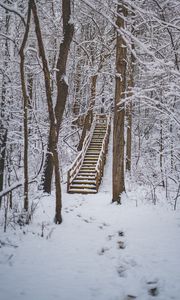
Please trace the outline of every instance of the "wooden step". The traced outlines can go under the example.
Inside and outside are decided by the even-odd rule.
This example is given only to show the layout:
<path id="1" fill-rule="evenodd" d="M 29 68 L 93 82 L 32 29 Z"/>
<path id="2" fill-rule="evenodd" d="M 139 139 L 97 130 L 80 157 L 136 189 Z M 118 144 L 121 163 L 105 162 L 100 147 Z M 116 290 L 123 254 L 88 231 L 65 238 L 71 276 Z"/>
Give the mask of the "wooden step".
<path id="1" fill-rule="evenodd" d="M 79 170 L 80 174 L 83 173 L 87 173 L 91 174 L 95 173 L 95 164 L 93 168 L 82 167 L 84 168 L 80 169 L 80 172 Z"/>
<path id="2" fill-rule="evenodd" d="M 87 164 L 91 165 L 92 168 L 92 165 L 96 164 L 98 160 L 98 158 L 95 160 L 84 160 L 82 166 L 84 165 L 85 166 L 89 165 Z"/>
<path id="3" fill-rule="evenodd" d="M 96 163 L 98 159 L 98 157 L 94 158 L 91 159 L 87 157 L 87 158 L 84 159 L 83 164 L 86 163 L 84 164 L 91 163 Z"/>
<path id="4" fill-rule="evenodd" d="M 94 170 L 97 163 L 97 162 L 98 161 L 94 162 L 83 163 L 82 167 L 83 169 Z"/>
<path id="5" fill-rule="evenodd" d="M 89 166 L 87 164 L 83 165 L 83 163 L 80 169 L 80 170 L 84 169 L 82 170 L 86 169 L 90 170 L 91 168 L 93 171 L 94 167 L 94 164 Z"/>
<path id="6" fill-rule="evenodd" d="M 105 137 L 96 137 L 98 136 L 94 137 L 94 135 L 91 140 L 92 142 L 92 140 L 95 141 L 99 141 L 103 142 L 104 138 Z"/>
<path id="7" fill-rule="evenodd" d="M 83 174 L 75 176 L 77 177 L 73 180 L 93 180 L 91 181 L 95 180 L 95 175 L 90 175 L 85 173 Z"/>
<path id="8" fill-rule="evenodd" d="M 101 142 L 102 145 L 103 139 L 97 138 L 99 139 L 96 139 L 92 138 L 91 143 L 97 142 Z"/>
<path id="9" fill-rule="evenodd" d="M 84 160 L 84 161 L 87 160 L 97 160 L 97 156 L 85 155 Z"/>
<path id="10" fill-rule="evenodd" d="M 85 155 L 91 156 L 91 155 L 95 157 L 98 157 L 99 155 L 99 151 L 95 152 L 94 150 L 90 151 L 89 150 L 85 153 L 88 153 Z"/>
<path id="11" fill-rule="evenodd" d="M 68 193 L 72 193 L 73 195 L 73 193 L 86 194 L 95 194 L 98 192 L 94 189 L 78 189 L 70 188 L 68 192 Z"/>
<path id="12" fill-rule="evenodd" d="M 74 179 L 72 183 L 73 184 L 83 184 L 81 185 L 86 184 L 91 184 L 95 185 L 96 183 L 95 178 L 94 180 L 90 179 Z"/>
<path id="13" fill-rule="evenodd" d="M 99 153 L 100 153 L 102 147 L 96 148 L 98 147 L 92 147 L 87 150 L 96 151 Z"/>
<path id="14" fill-rule="evenodd" d="M 97 145 L 99 144 L 95 145 L 91 145 L 90 148 L 87 149 L 95 149 L 99 151 L 99 153 L 102 147 L 102 145 Z"/>
<path id="15" fill-rule="evenodd" d="M 94 158 L 93 157 L 96 159 L 99 155 L 99 152 L 95 153 L 94 154 L 90 152 L 91 153 L 86 152 L 86 154 L 84 158 L 92 158 L 90 157 Z"/>
<path id="16" fill-rule="evenodd" d="M 75 185 L 72 181 L 71 187 L 74 189 L 77 189 L 75 188 L 80 189 L 96 189 L 96 187 L 95 183 L 91 184 L 90 183 L 84 184 L 86 183 L 79 183 L 81 184 L 75 183 Z"/>
<path id="17" fill-rule="evenodd" d="M 105 133 L 106 132 L 106 128 L 108 127 L 98 127 L 96 126 L 94 130 L 94 132 L 98 132 L 103 133 L 101 132 Z"/>

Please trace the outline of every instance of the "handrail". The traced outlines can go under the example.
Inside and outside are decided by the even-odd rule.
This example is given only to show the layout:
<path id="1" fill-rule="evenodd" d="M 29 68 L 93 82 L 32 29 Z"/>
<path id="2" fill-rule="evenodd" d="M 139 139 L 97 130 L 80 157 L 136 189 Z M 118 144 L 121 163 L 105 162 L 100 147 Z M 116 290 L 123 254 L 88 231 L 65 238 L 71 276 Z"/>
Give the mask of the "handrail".
<path id="1" fill-rule="evenodd" d="M 96 172 L 95 178 L 96 182 L 96 191 L 98 191 L 102 176 L 103 176 L 104 167 L 106 159 L 106 155 L 107 153 L 109 140 L 110 130 L 111 121 L 111 117 L 110 114 L 106 120 L 106 122 L 107 126 L 105 135 L 103 140 L 101 149 L 98 160 L 96 164 L 95 170 Z"/>
<path id="2" fill-rule="evenodd" d="M 83 162 L 84 158 L 85 155 L 88 147 L 92 138 L 92 137 L 96 123 L 96 117 L 95 115 L 93 122 L 91 126 L 91 129 L 85 139 L 83 143 L 83 145 L 82 149 L 78 155 L 68 171 L 67 176 L 67 191 L 68 193 L 69 189 L 71 183 L 74 179 L 78 173 Z"/>

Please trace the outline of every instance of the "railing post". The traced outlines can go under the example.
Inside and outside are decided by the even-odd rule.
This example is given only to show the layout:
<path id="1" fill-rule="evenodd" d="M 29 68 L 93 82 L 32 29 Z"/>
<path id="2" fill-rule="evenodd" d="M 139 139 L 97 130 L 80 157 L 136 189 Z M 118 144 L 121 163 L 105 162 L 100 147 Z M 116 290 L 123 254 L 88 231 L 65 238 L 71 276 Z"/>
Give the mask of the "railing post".
<path id="1" fill-rule="evenodd" d="M 67 194 L 69 192 L 70 184 L 70 169 L 67 174 Z"/>

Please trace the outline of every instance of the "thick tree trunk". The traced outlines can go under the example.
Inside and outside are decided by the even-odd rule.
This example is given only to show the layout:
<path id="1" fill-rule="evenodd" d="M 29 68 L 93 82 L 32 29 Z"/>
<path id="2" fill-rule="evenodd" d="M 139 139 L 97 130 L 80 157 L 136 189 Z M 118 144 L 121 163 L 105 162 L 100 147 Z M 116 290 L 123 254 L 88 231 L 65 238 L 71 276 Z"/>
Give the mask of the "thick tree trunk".
<path id="1" fill-rule="evenodd" d="M 57 80 L 57 99 L 55 109 L 55 115 L 57 123 L 57 143 L 61 124 L 64 111 L 68 93 L 68 84 L 66 78 L 66 67 L 68 56 L 70 45 L 73 37 L 74 29 L 74 25 L 69 22 L 71 15 L 71 10 L 70 6 L 71 2 L 70 0 L 62 0 L 63 23 L 63 32 L 64 36 L 63 41 L 60 45 L 60 49 L 56 69 L 58 70 L 56 78 Z M 51 186 L 53 170 L 53 160 L 52 156 L 49 152 L 51 152 L 52 138 L 49 134 L 48 147 L 48 151 L 49 151 L 46 156 L 44 171 L 44 181 L 43 188 L 46 193 L 51 193 Z"/>
<path id="2" fill-rule="evenodd" d="M 113 140 L 113 190 L 112 201 L 115 202 L 121 203 L 121 194 L 125 191 L 124 168 L 124 121 L 125 109 L 123 101 L 126 84 L 126 54 L 127 52 L 125 43 L 122 37 L 118 31 L 117 35 L 116 56 L 116 81 L 115 94 L 114 117 Z M 123 4 L 119 4 L 117 8 L 118 14 L 122 13 L 126 17 L 126 10 Z M 124 28 L 124 18 L 121 18 L 119 14 L 117 18 L 117 23 L 118 28 Z"/>

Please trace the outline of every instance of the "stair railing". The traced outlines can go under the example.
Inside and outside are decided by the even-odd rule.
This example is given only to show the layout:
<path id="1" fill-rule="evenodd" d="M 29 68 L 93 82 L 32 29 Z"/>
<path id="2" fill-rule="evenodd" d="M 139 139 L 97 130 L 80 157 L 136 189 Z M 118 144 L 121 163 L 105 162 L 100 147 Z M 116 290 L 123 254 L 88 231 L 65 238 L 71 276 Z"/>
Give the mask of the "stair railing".
<path id="1" fill-rule="evenodd" d="M 109 115 L 107 119 L 107 126 L 105 135 L 103 140 L 102 145 L 99 156 L 98 160 L 96 164 L 95 170 L 96 172 L 95 176 L 96 186 L 96 190 L 98 193 L 99 185 L 100 185 L 104 170 L 104 166 L 106 161 L 106 156 L 108 149 L 109 138 L 110 134 L 111 122 L 111 116 Z"/>
<path id="2" fill-rule="evenodd" d="M 68 169 L 67 178 L 67 192 L 69 191 L 70 187 L 71 184 L 74 179 L 77 175 L 83 163 L 84 157 L 88 148 L 89 145 L 92 138 L 93 133 L 96 125 L 96 117 L 95 115 L 92 123 L 91 128 L 89 132 L 85 138 L 82 149 L 79 153 L 75 160 L 72 164 L 69 170 Z"/>

